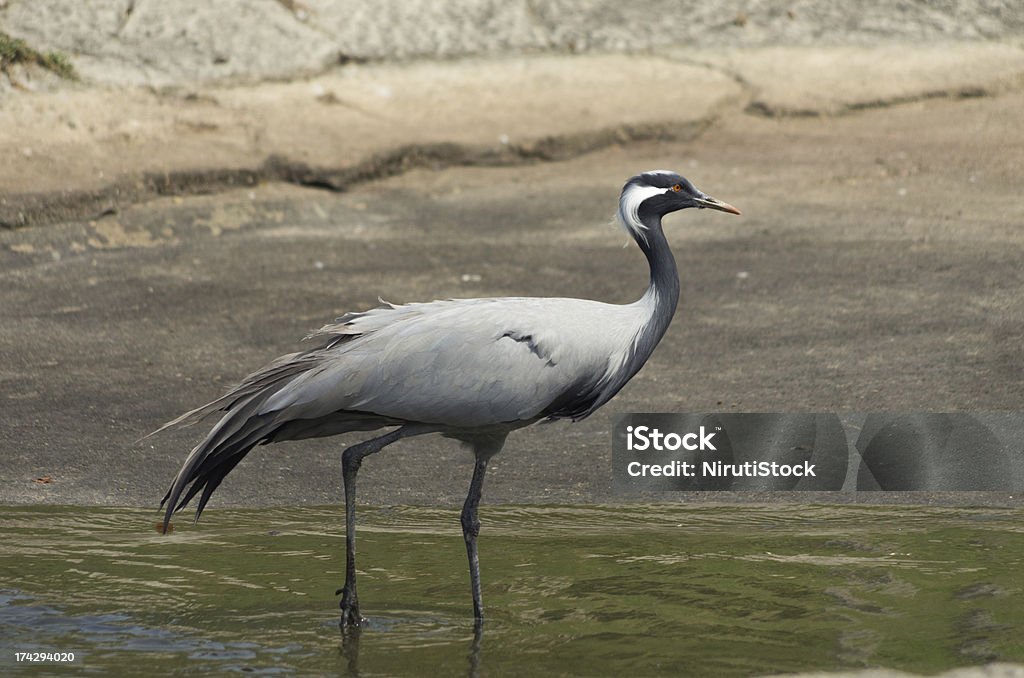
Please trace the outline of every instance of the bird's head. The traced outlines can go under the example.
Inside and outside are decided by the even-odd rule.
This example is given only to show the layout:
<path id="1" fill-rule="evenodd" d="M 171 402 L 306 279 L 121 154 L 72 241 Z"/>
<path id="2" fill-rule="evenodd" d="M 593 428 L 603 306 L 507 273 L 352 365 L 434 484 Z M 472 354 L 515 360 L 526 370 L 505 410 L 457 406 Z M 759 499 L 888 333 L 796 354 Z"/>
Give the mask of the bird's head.
<path id="1" fill-rule="evenodd" d="M 658 225 L 662 217 L 672 212 L 687 208 L 709 208 L 738 215 L 742 212 L 733 206 L 704 194 L 685 178 L 671 171 L 658 170 L 646 172 L 633 177 L 626 182 L 620 196 L 618 218 L 625 228 L 636 236 L 645 237 L 643 232 Z"/>

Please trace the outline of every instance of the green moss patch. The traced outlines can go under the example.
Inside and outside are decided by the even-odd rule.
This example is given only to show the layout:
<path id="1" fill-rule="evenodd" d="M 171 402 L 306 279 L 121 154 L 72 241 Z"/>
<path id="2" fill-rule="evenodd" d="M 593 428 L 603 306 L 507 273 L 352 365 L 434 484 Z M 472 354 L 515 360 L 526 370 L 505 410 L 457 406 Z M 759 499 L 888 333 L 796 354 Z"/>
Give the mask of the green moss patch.
<path id="1" fill-rule="evenodd" d="M 10 66 L 16 64 L 35 64 L 67 80 L 77 80 L 78 76 L 68 57 L 61 53 L 53 51 L 42 53 L 29 46 L 25 41 L 0 32 L 0 69 L 5 71 Z"/>

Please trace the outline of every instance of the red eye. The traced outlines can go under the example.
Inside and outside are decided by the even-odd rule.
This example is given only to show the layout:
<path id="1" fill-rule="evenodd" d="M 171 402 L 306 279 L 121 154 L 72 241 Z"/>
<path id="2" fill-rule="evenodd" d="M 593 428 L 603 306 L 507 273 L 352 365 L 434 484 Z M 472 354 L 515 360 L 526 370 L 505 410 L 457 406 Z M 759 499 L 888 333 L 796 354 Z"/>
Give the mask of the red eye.
<path id="1" fill-rule="evenodd" d="M 673 185 L 671 190 L 675 192 L 679 192 L 682 190 L 682 186 L 680 184 L 677 184 Z"/>

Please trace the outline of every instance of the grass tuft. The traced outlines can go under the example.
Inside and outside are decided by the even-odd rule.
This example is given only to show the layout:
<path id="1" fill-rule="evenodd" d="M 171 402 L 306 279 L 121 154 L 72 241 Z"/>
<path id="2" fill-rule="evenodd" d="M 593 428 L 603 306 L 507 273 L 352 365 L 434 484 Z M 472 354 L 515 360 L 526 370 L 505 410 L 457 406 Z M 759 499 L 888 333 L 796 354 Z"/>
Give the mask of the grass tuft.
<path id="1" fill-rule="evenodd" d="M 77 80 L 78 76 L 67 55 L 53 51 L 41 53 L 29 46 L 25 41 L 0 32 L 0 70 L 5 71 L 10 65 L 19 64 L 35 64 L 67 80 Z"/>

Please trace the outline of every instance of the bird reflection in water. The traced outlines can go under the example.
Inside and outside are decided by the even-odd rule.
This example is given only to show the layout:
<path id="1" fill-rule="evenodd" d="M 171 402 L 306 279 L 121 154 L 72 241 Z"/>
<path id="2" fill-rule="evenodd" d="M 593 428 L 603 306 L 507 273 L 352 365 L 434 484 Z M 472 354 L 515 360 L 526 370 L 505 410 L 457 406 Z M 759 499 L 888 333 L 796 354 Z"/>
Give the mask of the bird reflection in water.
<path id="1" fill-rule="evenodd" d="M 346 675 L 356 678 L 360 675 L 359 662 L 360 644 L 361 636 L 364 629 L 362 625 L 345 626 L 341 625 L 341 644 L 339 650 L 342 657 L 346 663 Z M 467 660 L 467 678 L 477 678 L 481 675 L 482 661 L 483 625 L 480 620 L 475 620 L 473 627 L 473 634 L 468 645 Z"/>

